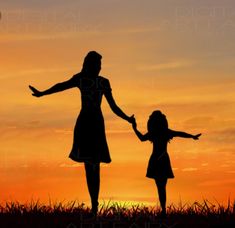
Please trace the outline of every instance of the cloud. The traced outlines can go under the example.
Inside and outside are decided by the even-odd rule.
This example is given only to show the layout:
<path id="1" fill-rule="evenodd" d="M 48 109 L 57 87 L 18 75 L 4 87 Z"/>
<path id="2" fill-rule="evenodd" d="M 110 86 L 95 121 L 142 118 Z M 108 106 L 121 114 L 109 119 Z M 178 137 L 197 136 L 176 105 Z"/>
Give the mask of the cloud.
<path id="1" fill-rule="evenodd" d="M 221 130 L 215 131 L 211 131 L 210 136 L 211 134 L 210 141 L 214 141 L 222 143 L 232 143 L 232 145 L 235 141 L 235 128 L 231 127 L 232 128 L 228 128 Z M 232 152 L 234 152 L 234 149 L 232 149 Z"/>
<path id="2" fill-rule="evenodd" d="M 214 132 L 220 134 L 221 134 L 229 136 L 235 136 L 235 128 L 229 128 L 219 131 Z"/>
<path id="3" fill-rule="evenodd" d="M 49 40 L 51 40 L 57 38 L 64 39 L 72 37 L 72 34 L 68 33 L 64 34 L 57 34 L 56 33 L 52 34 L 45 35 L 39 34 L 23 34 L 25 35 L 19 34 L 20 35 L 16 34 L 2 35 L 0 39 L 0 42 L 9 42 L 26 41 Z"/>
<path id="4" fill-rule="evenodd" d="M 224 110 L 232 109 L 235 105 L 235 101 L 223 100 L 207 100 L 203 97 L 202 96 L 203 100 L 199 100 L 199 96 L 198 99 L 186 100 L 180 100 L 182 99 L 175 100 L 171 100 L 163 102 L 159 99 L 160 100 L 155 102 L 157 103 L 148 104 L 144 105 L 143 103 L 139 103 L 130 105 L 128 106 L 134 109 L 146 110 L 152 110 L 156 109 L 156 107 L 161 110 L 175 111 L 180 112 L 178 111 L 183 111 L 186 115 L 187 113 L 191 114 L 194 113 L 194 117 L 188 118 L 183 122 L 186 124 L 191 124 L 195 122 L 196 121 L 201 124 L 205 121 L 211 123 L 215 124 L 219 122 L 219 124 L 222 123 L 223 125 L 227 123 L 230 126 L 235 124 L 235 119 L 229 118 L 231 119 L 219 119 L 214 117 L 216 113 L 216 115 L 220 114 L 221 111 L 222 114 Z"/>
<path id="5" fill-rule="evenodd" d="M 226 168 L 231 166 L 227 164 L 223 164 L 219 166 L 222 168 Z"/>
<path id="6" fill-rule="evenodd" d="M 71 130 L 57 129 L 53 131 L 58 134 L 69 135 L 70 135 L 74 132 Z"/>
<path id="7" fill-rule="evenodd" d="M 197 171 L 199 169 L 197 168 L 192 167 L 188 167 L 181 170 L 184 172 L 188 172 Z"/>
<path id="8" fill-rule="evenodd" d="M 72 168 L 84 166 L 81 164 L 73 164 L 61 163 L 60 165 L 59 163 L 59 167 L 64 168 Z"/>
<path id="9" fill-rule="evenodd" d="M 232 154 L 230 155 L 235 154 L 235 148 L 231 147 L 225 147 L 223 148 L 224 147 L 220 148 L 214 151 L 217 153 L 222 154 L 226 153 L 224 154 Z M 230 163 L 235 163 L 235 161 L 230 161 Z"/>
<path id="10" fill-rule="evenodd" d="M 208 166 L 208 163 L 202 163 L 201 166 L 206 167 L 204 166 Z"/>
<path id="11" fill-rule="evenodd" d="M 214 123 L 214 117 L 208 116 L 196 116 L 194 117 L 189 119 L 185 121 L 184 120 L 184 125 L 187 127 L 203 127 L 210 125 Z"/>
<path id="12" fill-rule="evenodd" d="M 39 120 L 32 120 L 34 121 L 30 121 L 29 120 L 28 125 L 33 126 L 38 125 L 42 122 Z"/>
<path id="13" fill-rule="evenodd" d="M 130 33 L 128 34 L 137 33 L 141 33 L 154 32 L 162 30 L 160 29 L 162 28 L 158 27 L 154 26 L 156 27 L 134 27 L 136 28 L 131 27 L 126 29 L 114 30 L 112 30 L 112 33 L 123 33 L 125 34 Z"/>
<path id="14" fill-rule="evenodd" d="M 234 186 L 235 182 L 235 179 L 234 178 L 232 179 L 227 179 L 219 180 L 205 181 L 200 183 L 199 186 L 221 186 L 227 184 L 233 184 Z"/>
<path id="15" fill-rule="evenodd" d="M 27 164 L 23 164 L 19 167 L 24 168 L 29 168 L 29 165 Z"/>
<path id="16" fill-rule="evenodd" d="M 230 170 L 232 171 L 226 171 L 226 173 L 235 174 L 235 170 Z"/>
<path id="17" fill-rule="evenodd" d="M 37 74 L 50 73 L 65 72 L 73 70 L 75 71 L 77 70 L 76 68 L 66 67 L 58 67 L 54 68 L 36 68 L 27 70 L 23 70 L 17 73 L 20 75 L 28 75 Z"/>
<path id="18" fill-rule="evenodd" d="M 137 70 L 144 71 L 149 71 L 162 70 L 175 69 L 185 67 L 191 66 L 195 63 L 191 61 L 181 60 L 183 61 L 176 61 L 164 63 L 158 64 L 151 64 L 153 65 L 149 64 L 143 65 L 138 67 Z"/>
<path id="19" fill-rule="evenodd" d="M 3 80 L 5 80 L 7 84 L 11 83 L 15 83 L 19 76 L 25 80 L 26 77 L 28 80 L 28 76 L 41 75 L 45 74 L 44 75 L 57 73 L 64 73 L 68 74 L 72 73 L 70 77 L 72 77 L 72 74 L 78 71 L 77 68 L 70 66 L 72 67 L 58 67 L 42 68 L 24 69 L 21 68 L 20 70 L 14 73 L 10 72 L 10 73 L 7 72 L 0 75 L 0 79 Z"/>

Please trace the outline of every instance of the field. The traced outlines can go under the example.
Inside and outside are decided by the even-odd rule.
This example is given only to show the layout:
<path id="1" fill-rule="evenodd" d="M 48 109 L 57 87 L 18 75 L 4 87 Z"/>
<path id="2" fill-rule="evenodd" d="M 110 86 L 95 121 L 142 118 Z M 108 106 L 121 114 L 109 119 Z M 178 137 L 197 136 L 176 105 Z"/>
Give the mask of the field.
<path id="1" fill-rule="evenodd" d="M 212 227 L 216 228 L 221 227 L 230 228 L 235 227 L 235 202 L 230 203 L 230 199 L 226 206 L 221 205 L 218 203 L 214 204 L 206 200 L 205 199 L 202 203 L 196 202 L 190 205 L 180 203 L 177 206 L 173 205 L 168 206 L 166 219 L 161 216 L 159 207 L 147 207 L 143 205 L 128 205 L 128 203 L 122 205 L 118 203 L 111 202 L 101 204 L 99 210 L 98 214 L 95 218 L 90 212 L 90 209 L 84 204 L 80 204 L 76 202 L 62 203 L 51 203 L 48 205 L 44 205 L 37 201 L 32 201 L 26 204 L 21 204 L 17 202 L 7 202 L 0 206 L 0 227 L 3 228 L 19 227 L 46 228 L 60 227 L 69 228 L 91 228 L 95 227 L 104 228 L 154 228 L 158 227 L 165 228 L 171 227 L 172 228 L 197 228 Z"/>

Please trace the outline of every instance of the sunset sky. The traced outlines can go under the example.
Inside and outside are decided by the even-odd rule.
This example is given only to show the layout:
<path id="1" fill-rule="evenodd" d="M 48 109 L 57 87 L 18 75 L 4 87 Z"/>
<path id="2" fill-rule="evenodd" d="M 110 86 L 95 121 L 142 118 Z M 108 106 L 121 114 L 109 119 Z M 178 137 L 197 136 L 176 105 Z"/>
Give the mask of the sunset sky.
<path id="1" fill-rule="evenodd" d="M 68 79 L 80 71 L 84 56 L 91 50 L 95 50 L 103 55 L 101 74 L 110 80 L 115 100 L 125 113 L 129 115 L 135 114 L 139 129 L 146 133 L 146 123 L 152 111 L 158 109 L 167 115 L 170 129 L 185 131 L 193 134 L 202 133 L 200 141 L 179 138 L 172 140 L 169 146 L 169 153 L 175 176 L 167 185 L 168 203 L 189 202 L 200 201 L 204 199 L 226 203 L 229 197 L 235 199 L 235 18 L 235 2 L 231 0 L 174 0 L 130 0 L 126 1 L 116 0 L 40 0 L 13 0 L 0 2 L 0 43 L 1 47 L 0 64 L 0 82 L 1 86 L 0 117 L 0 203 L 11 200 L 24 202 L 39 198 L 41 202 L 56 201 L 65 201 L 76 200 L 89 203 L 89 197 L 86 185 L 83 164 L 74 162 L 68 158 L 72 142 L 73 127 L 80 110 L 80 93 L 78 89 L 73 89 L 60 93 L 40 98 L 32 97 L 28 86 L 30 84 L 42 90 L 54 84 Z M 106 127 L 106 132 L 112 160 L 111 164 L 103 164 L 101 170 L 101 179 L 100 202 L 107 200 L 150 203 L 158 200 L 154 181 L 145 177 L 148 160 L 152 149 L 151 143 L 138 141 L 129 124 L 115 115 L 104 98 L 102 106 Z"/>

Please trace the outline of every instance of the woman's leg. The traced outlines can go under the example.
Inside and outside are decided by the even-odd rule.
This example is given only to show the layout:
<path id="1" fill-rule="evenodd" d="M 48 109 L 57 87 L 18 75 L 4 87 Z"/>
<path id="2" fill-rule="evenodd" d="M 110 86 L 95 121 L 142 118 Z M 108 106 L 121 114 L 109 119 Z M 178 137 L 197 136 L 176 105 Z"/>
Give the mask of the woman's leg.
<path id="1" fill-rule="evenodd" d="M 155 180 L 157 186 L 159 198 L 160 203 L 162 210 L 162 214 L 165 215 L 166 213 L 166 189 L 167 179 L 155 179 Z"/>
<path id="2" fill-rule="evenodd" d="M 92 213 L 96 214 L 98 209 L 98 200 L 100 184 L 100 164 L 98 163 L 85 163 L 85 167 L 87 184 L 91 200 L 92 209 Z"/>

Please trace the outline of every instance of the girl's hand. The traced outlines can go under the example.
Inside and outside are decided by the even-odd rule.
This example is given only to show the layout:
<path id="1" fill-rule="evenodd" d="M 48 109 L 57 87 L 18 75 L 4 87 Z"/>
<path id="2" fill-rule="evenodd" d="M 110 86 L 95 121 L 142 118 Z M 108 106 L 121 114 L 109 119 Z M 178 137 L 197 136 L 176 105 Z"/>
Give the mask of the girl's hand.
<path id="1" fill-rule="evenodd" d="M 43 96 L 43 93 L 35 88 L 33 86 L 29 85 L 30 90 L 34 93 L 31 94 L 36 97 L 40 97 Z"/>
<path id="2" fill-rule="evenodd" d="M 193 138 L 194 140 L 198 140 L 201 135 L 201 132 L 200 134 L 194 135 Z"/>

